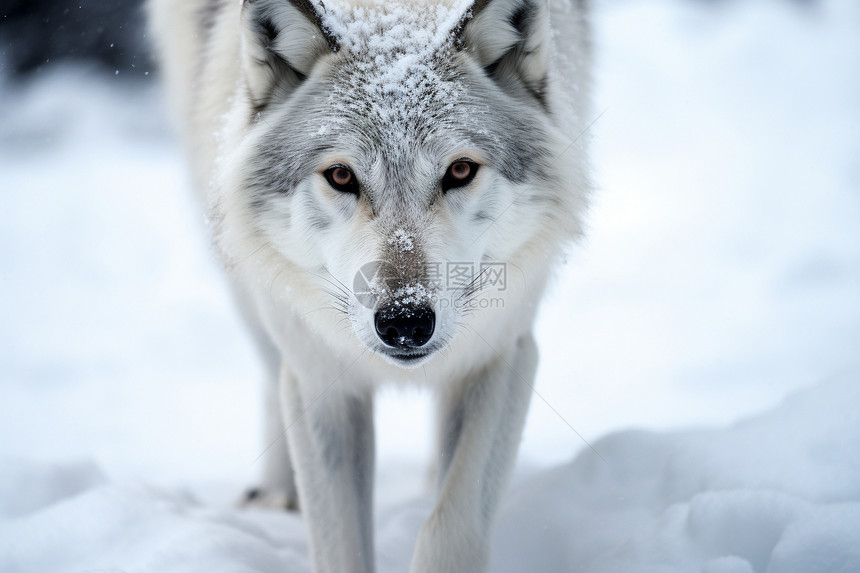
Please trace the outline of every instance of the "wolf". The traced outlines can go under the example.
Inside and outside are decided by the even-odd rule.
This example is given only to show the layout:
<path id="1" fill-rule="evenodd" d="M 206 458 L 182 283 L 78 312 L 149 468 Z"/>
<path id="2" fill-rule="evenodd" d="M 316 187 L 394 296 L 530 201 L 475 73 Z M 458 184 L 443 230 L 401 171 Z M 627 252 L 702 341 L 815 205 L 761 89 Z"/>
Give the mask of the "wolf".
<path id="1" fill-rule="evenodd" d="M 418 384 L 433 390 L 437 405 L 436 502 L 419 533 L 410 568 L 411 573 L 486 572 L 492 523 L 517 452 L 538 360 L 532 327 L 543 291 L 567 245 L 581 236 L 590 187 L 585 131 L 588 123 L 591 50 L 587 3 L 580 0 L 287 0 L 149 0 L 149 18 L 167 88 L 191 163 L 193 178 L 235 295 L 268 367 L 266 445 L 262 482 L 249 496 L 251 503 L 301 509 L 309 534 L 310 561 L 316 573 L 373 572 L 374 391 L 383 384 Z M 436 279 L 454 264 L 470 269 L 456 286 Z M 504 288 L 487 277 L 500 265 L 505 272 Z"/>

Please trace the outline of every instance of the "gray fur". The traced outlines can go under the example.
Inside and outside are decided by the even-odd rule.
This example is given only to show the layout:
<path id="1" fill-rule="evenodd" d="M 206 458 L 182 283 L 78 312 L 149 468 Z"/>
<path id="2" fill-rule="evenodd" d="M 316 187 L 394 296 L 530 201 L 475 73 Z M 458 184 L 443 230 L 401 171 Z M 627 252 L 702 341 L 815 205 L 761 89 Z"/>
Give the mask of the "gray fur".
<path id="1" fill-rule="evenodd" d="M 222 7 L 224 6 L 225 0 L 206 0 L 199 9 L 198 18 L 198 31 L 203 45 L 207 45 L 211 37 L 212 31 L 216 23 L 218 14 Z"/>
<path id="2" fill-rule="evenodd" d="M 461 400 L 456 400 L 451 407 L 443 402 L 440 406 L 440 418 L 439 422 L 440 432 L 440 445 L 438 455 L 438 463 L 439 463 L 437 480 L 439 489 L 445 481 L 456 451 L 464 426 L 466 415 L 466 404 Z"/>

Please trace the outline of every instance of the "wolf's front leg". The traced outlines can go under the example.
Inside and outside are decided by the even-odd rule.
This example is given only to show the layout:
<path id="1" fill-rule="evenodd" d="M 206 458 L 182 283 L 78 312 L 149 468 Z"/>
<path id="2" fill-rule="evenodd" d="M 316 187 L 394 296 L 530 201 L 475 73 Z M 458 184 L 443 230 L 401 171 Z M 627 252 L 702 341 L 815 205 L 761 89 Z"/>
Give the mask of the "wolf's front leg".
<path id="1" fill-rule="evenodd" d="M 512 351 L 499 350 L 503 353 L 471 378 L 463 380 L 444 395 L 440 403 L 440 425 L 439 496 L 436 507 L 420 532 L 410 571 L 414 573 L 482 573 L 488 568 L 491 525 L 503 490 L 514 463 L 531 394 L 531 387 L 537 363 L 537 350 L 531 334 L 519 338 Z"/>
<path id="2" fill-rule="evenodd" d="M 308 530 L 311 559 L 314 573 L 372 573 L 374 569 L 372 518 L 372 496 L 374 465 L 373 403 L 371 389 L 356 389 L 350 380 L 338 380 L 329 371 L 328 364 L 319 364 L 316 372 L 293 375 L 289 372 L 282 373 L 282 399 L 283 415 L 298 488 L 302 514 Z"/>
<path id="3" fill-rule="evenodd" d="M 264 398 L 265 431 L 264 433 L 263 472 L 259 487 L 251 489 L 246 495 L 245 504 L 265 508 L 298 510 L 299 503 L 293 468 L 284 428 L 280 396 L 280 386 L 278 373 L 273 373 L 273 381 L 267 381 Z"/>

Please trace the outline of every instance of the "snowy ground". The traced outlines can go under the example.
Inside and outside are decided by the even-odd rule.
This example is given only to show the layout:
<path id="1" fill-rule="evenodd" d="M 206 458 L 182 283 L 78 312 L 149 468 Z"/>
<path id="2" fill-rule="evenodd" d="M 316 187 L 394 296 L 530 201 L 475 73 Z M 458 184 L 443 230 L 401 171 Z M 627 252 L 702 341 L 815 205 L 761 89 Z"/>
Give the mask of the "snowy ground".
<path id="1" fill-rule="evenodd" d="M 596 21 L 600 59 L 593 145 L 599 189 L 587 243 L 572 252 L 538 322 L 542 359 L 537 391 L 565 420 L 535 398 L 522 449 L 521 468 L 499 521 L 494 571 L 774 573 L 860 571 L 860 360 L 860 6 L 849 0 L 809 8 L 792 2 L 761 1 L 721 3 L 631 0 L 600 7 Z M 259 472 L 258 368 L 211 253 L 154 85 L 127 83 L 119 76 L 68 68 L 47 74 L 25 88 L 0 83 L 0 320 L 0 572 L 103 571 L 307 571 L 301 522 L 295 516 L 234 511 L 227 502 Z M 431 502 L 421 491 L 421 464 L 429 454 L 427 402 L 422 394 L 385 393 L 379 417 L 378 563 L 381 573 L 406 570 L 410 544 Z M 592 454 L 567 423 L 593 444 L 604 460 Z"/>

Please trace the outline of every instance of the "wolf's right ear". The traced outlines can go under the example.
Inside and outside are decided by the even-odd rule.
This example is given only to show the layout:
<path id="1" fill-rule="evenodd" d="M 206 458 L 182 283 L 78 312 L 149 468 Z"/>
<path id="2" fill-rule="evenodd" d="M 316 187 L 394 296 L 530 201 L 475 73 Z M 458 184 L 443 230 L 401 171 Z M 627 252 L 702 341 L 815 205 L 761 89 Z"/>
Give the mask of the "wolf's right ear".
<path id="1" fill-rule="evenodd" d="M 321 5 L 317 8 L 311 0 L 242 0 L 242 54 L 245 77 L 254 111 L 261 111 L 274 98 L 280 95 L 286 96 L 307 77 L 317 60 L 325 54 L 339 51 L 338 41 L 322 22 Z"/>

